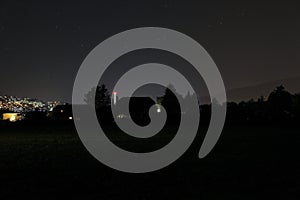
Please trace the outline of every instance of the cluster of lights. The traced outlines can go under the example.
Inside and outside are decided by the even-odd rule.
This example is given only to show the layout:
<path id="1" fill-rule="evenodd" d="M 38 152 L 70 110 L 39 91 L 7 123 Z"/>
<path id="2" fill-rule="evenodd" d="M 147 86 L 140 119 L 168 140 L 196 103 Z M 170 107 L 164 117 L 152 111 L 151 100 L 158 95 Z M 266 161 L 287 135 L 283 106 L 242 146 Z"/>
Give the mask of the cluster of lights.
<path id="1" fill-rule="evenodd" d="M 13 96 L 0 96 L 0 110 L 6 110 L 14 112 L 24 112 L 39 111 L 43 112 L 52 111 L 54 107 L 60 104 L 61 103 L 57 101 L 51 102 L 44 102 L 39 100 L 28 98 L 21 98 Z"/>

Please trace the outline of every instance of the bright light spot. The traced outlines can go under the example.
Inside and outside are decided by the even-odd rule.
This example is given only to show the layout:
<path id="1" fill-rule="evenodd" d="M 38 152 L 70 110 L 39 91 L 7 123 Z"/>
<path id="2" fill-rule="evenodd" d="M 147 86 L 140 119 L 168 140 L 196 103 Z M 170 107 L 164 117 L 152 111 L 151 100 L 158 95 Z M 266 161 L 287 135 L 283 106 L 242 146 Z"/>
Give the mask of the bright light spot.
<path id="1" fill-rule="evenodd" d="M 123 114 L 119 114 L 118 116 L 117 114 L 117 118 L 121 119 L 126 118 L 127 118 L 127 116 Z"/>
<path id="2" fill-rule="evenodd" d="M 14 122 L 18 120 L 20 120 L 20 119 L 17 113 L 4 113 L 3 116 L 3 120 L 9 120 L 10 122 Z"/>
<path id="3" fill-rule="evenodd" d="M 16 121 L 16 116 L 14 115 L 12 115 L 9 120 L 12 122 Z"/>
<path id="4" fill-rule="evenodd" d="M 157 112 L 160 113 L 161 111 L 161 109 L 159 108 L 157 108 Z"/>
<path id="5" fill-rule="evenodd" d="M 69 116 L 69 120 L 72 120 L 74 118 L 70 117 Z"/>
<path id="6" fill-rule="evenodd" d="M 117 92 L 115 91 L 114 90 L 113 95 L 117 95 Z"/>

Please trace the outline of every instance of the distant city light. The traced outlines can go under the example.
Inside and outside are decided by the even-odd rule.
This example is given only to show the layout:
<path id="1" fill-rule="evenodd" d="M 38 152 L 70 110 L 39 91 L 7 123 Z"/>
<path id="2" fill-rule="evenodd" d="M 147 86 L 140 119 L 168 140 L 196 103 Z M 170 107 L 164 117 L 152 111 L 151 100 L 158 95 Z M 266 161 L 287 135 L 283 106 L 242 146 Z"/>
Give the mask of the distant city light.
<path id="1" fill-rule="evenodd" d="M 18 115 L 18 113 L 4 113 L 3 116 L 3 120 L 9 120 L 10 122 L 14 122 L 21 119 L 20 118 Z"/>
<path id="2" fill-rule="evenodd" d="M 38 110 L 39 111 L 45 112 L 53 110 L 54 107 L 61 104 L 60 102 L 56 101 L 50 101 L 46 102 L 42 101 L 32 98 L 28 98 L 26 97 L 22 98 L 15 96 L 6 96 L 8 95 L 1 96 L 0 94 L 0 110 L 5 110 L 14 112 L 18 113 L 25 112 L 33 112 Z"/>
<path id="3" fill-rule="evenodd" d="M 117 114 L 117 118 L 121 119 L 126 118 L 127 118 L 127 116 L 123 114 L 119 114 L 118 116 Z"/>

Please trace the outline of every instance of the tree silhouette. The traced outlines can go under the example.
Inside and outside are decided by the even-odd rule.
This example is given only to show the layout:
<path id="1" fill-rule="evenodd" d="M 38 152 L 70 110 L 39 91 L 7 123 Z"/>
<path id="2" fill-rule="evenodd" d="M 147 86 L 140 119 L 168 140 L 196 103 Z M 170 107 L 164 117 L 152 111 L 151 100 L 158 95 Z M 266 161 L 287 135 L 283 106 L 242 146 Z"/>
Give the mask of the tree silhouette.
<path id="1" fill-rule="evenodd" d="M 86 95 L 85 93 L 84 101 L 89 105 L 95 105 L 95 108 L 98 109 L 100 109 L 109 106 L 111 102 L 111 98 L 110 94 L 108 90 L 104 84 L 101 85 L 96 87 L 93 87 Z"/>
<path id="2" fill-rule="evenodd" d="M 167 119 L 166 124 L 169 125 L 173 124 L 172 125 L 176 124 L 176 125 L 180 124 L 181 114 L 182 111 L 181 108 L 180 104 L 177 98 L 182 98 L 176 91 L 173 85 L 168 85 L 165 91 L 165 93 L 163 97 L 161 97 L 161 105 L 163 106 L 167 113 Z"/>
<path id="3" fill-rule="evenodd" d="M 290 117 L 291 113 L 292 103 L 292 96 L 289 92 L 285 90 L 285 89 L 282 85 L 277 87 L 276 88 L 273 92 L 272 91 L 268 98 L 269 109 L 269 113 L 274 121 L 279 121 L 286 120 Z"/>
<path id="4" fill-rule="evenodd" d="M 296 94 L 295 94 L 293 98 L 293 102 L 292 107 L 293 115 L 294 117 L 296 122 L 298 122 L 300 119 L 300 93 Z"/>
<path id="5" fill-rule="evenodd" d="M 300 94 L 291 95 L 282 85 L 274 89 L 267 98 L 267 100 L 262 96 L 257 99 L 251 99 L 247 101 L 242 101 L 238 103 L 232 102 L 227 103 L 227 115 L 226 124 L 237 124 L 241 125 L 258 124 L 262 125 L 273 124 L 275 122 L 279 125 L 297 123 L 300 118 Z M 191 98 L 197 94 L 192 94 L 188 93 L 184 98 L 178 94 L 172 85 L 170 85 L 166 88 L 164 96 L 158 98 L 158 102 L 166 109 L 168 116 L 167 124 L 176 124 L 180 122 L 181 114 L 185 114 L 189 112 L 189 106 L 191 102 Z M 94 106 L 95 105 L 98 117 L 101 116 L 105 122 L 103 123 L 110 124 L 106 121 L 113 121 L 112 115 L 110 107 L 111 101 L 110 94 L 104 84 L 93 89 L 85 95 L 85 102 L 90 105 Z M 211 104 L 199 105 L 201 112 L 201 121 L 205 124 L 209 123 L 211 112 Z M 137 103 L 132 102 L 133 110 L 133 115 L 142 112 L 144 107 L 139 107 Z M 179 104 L 178 98 L 183 102 L 183 106 Z M 213 98 L 212 103 L 218 104 Z M 96 99 L 94 96 L 96 93 Z"/>
<path id="6" fill-rule="evenodd" d="M 179 102 L 177 98 L 177 97 L 182 99 L 181 95 L 177 94 L 175 89 L 173 85 L 168 85 L 165 91 L 165 93 L 163 97 L 161 102 L 162 106 L 166 109 L 166 111 L 172 114 L 176 114 L 181 112 L 181 110 Z"/>

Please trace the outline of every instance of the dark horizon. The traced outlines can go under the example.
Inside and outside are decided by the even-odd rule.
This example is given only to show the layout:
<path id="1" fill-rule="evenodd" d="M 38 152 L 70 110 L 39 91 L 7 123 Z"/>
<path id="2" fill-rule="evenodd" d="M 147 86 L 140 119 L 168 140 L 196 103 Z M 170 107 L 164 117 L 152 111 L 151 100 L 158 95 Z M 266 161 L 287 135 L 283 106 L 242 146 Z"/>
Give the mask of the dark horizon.
<path id="1" fill-rule="evenodd" d="M 262 96 L 267 98 L 272 91 L 277 87 L 282 85 L 289 92 L 293 95 L 300 94 L 300 89 L 296 83 L 300 83 L 300 77 L 291 77 L 291 78 L 259 83 L 256 85 L 249 85 L 244 87 L 240 87 L 234 88 L 227 90 L 227 102 L 233 102 L 238 103 L 243 101 L 247 101 L 252 99 L 256 100 Z M 165 88 L 155 89 L 155 91 L 151 91 L 151 86 L 149 87 L 142 87 L 143 90 L 139 90 L 135 94 L 135 96 L 140 97 L 159 97 L 164 94 Z M 41 99 L 35 96 L 30 96 L 26 95 L 22 96 L 8 93 L 9 94 L 0 94 L 0 96 L 12 96 L 20 98 L 27 98 L 34 99 L 45 102 L 49 102 L 58 101 L 62 103 L 72 104 L 71 100 L 69 101 L 62 101 L 58 99 Z M 208 101 L 210 101 L 208 96 L 199 94 L 200 100 L 205 100 L 204 104 L 209 104 Z M 118 96 L 118 98 L 124 98 L 119 96 Z M 111 92 L 113 91 L 108 90 Z"/>

